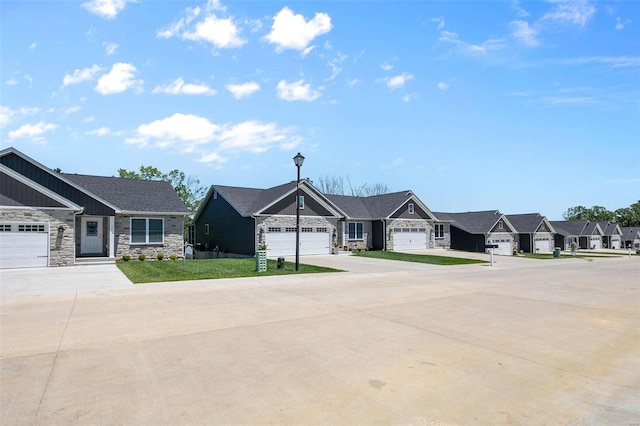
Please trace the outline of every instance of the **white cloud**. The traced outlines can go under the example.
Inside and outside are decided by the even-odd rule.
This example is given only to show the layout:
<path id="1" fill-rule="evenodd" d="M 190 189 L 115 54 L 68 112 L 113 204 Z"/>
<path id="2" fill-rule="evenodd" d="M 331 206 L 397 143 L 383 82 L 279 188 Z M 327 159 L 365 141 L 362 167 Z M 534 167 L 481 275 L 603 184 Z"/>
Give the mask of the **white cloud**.
<path id="1" fill-rule="evenodd" d="M 418 97 L 416 93 L 412 93 L 410 94 L 406 94 L 401 97 L 402 101 L 406 103 L 410 102 Z"/>
<path id="2" fill-rule="evenodd" d="M 347 85 L 351 87 L 352 87 L 360 83 L 362 81 L 359 79 L 355 78 L 353 79 L 348 79 L 347 81 Z"/>
<path id="3" fill-rule="evenodd" d="M 531 47 L 535 47 L 539 45 L 537 38 L 538 31 L 530 26 L 526 21 L 517 20 L 510 23 L 512 30 L 512 36 L 519 40 L 527 46 Z"/>
<path id="4" fill-rule="evenodd" d="M 554 9 L 543 16 L 542 20 L 551 20 L 570 23 L 581 26 L 585 26 L 590 19 L 592 18 L 596 11 L 595 6 L 591 4 L 586 0 L 553 0 L 551 1 L 557 5 Z"/>
<path id="5" fill-rule="evenodd" d="M 616 23 L 615 28 L 616 30 L 620 30 L 624 29 L 626 25 L 627 25 L 632 22 L 631 21 L 627 19 L 623 21 L 620 17 L 616 17 Z"/>
<path id="6" fill-rule="evenodd" d="M 219 146 L 221 150 L 235 151 L 244 151 L 256 153 L 261 153 L 278 146 L 282 149 L 290 149 L 298 145 L 301 140 L 300 136 L 291 136 L 293 128 L 280 128 L 274 123 L 263 123 L 256 120 L 252 120 L 232 125 L 225 125 L 220 133 L 216 138 L 219 142 Z"/>
<path id="7" fill-rule="evenodd" d="M 386 62 L 382 64 L 379 67 L 385 71 L 389 71 L 393 69 L 394 67 L 394 66 Z"/>
<path id="8" fill-rule="evenodd" d="M 339 73 L 344 69 L 340 66 L 348 57 L 347 55 L 341 53 L 337 53 L 339 54 L 327 64 L 332 68 L 332 75 L 324 81 L 330 81 L 336 78 Z"/>
<path id="9" fill-rule="evenodd" d="M 437 84 L 437 88 L 440 90 L 445 90 L 449 88 L 449 84 L 448 84 L 445 82 L 440 82 Z"/>
<path id="10" fill-rule="evenodd" d="M 6 106 L 0 105 L 0 127 L 5 127 L 14 117 L 19 116 L 32 115 L 37 113 L 41 110 L 36 107 L 32 108 L 22 107 L 17 110 L 13 110 Z"/>
<path id="11" fill-rule="evenodd" d="M 133 89 L 136 91 L 141 91 L 143 82 L 142 80 L 136 80 L 135 77 L 137 70 L 132 64 L 124 63 L 117 63 L 112 66 L 111 71 L 100 78 L 95 88 L 98 93 L 105 95 L 124 92 L 129 89 Z"/>
<path id="12" fill-rule="evenodd" d="M 310 84 L 305 84 L 302 79 L 292 83 L 288 83 L 284 80 L 280 81 L 277 86 L 278 96 L 281 99 L 288 101 L 302 100 L 310 102 L 315 100 L 322 95 L 320 91 L 315 89 L 312 89 Z"/>
<path id="13" fill-rule="evenodd" d="M 615 57 L 597 56 L 592 57 L 586 57 L 570 59 L 564 61 L 564 63 L 569 64 L 574 64 L 578 65 L 590 63 L 600 63 L 610 65 L 615 68 L 634 67 L 640 67 L 640 57 Z"/>
<path id="14" fill-rule="evenodd" d="M 278 52 L 288 49 L 292 49 L 309 53 L 309 45 L 315 38 L 329 32 L 332 28 L 331 19 L 329 15 L 325 13 L 316 13 L 312 19 L 307 22 L 302 14 L 294 14 L 290 8 L 284 7 L 278 14 L 274 16 L 271 31 L 265 38 L 269 43 L 275 44 Z"/>
<path id="15" fill-rule="evenodd" d="M 396 159 L 390 163 L 381 166 L 381 169 L 384 170 L 391 168 L 403 166 L 405 164 L 405 160 L 402 158 L 398 158 Z"/>
<path id="16" fill-rule="evenodd" d="M 109 55 L 107 56 L 114 54 L 117 48 L 118 48 L 118 44 L 115 43 L 105 42 L 103 44 L 105 47 L 106 51 L 106 55 Z"/>
<path id="17" fill-rule="evenodd" d="M 504 49 L 505 44 L 503 39 L 489 39 L 480 44 L 473 44 L 462 41 L 459 39 L 456 33 L 447 31 L 441 31 L 439 40 L 450 43 L 457 47 L 460 52 L 472 55 L 483 54 Z"/>
<path id="18" fill-rule="evenodd" d="M 11 79 L 5 81 L 5 84 L 9 86 L 17 86 L 19 82 L 15 78 L 11 78 Z"/>
<path id="19" fill-rule="evenodd" d="M 407 81 L 415 79 L 412 74 L 406 72 L 399 75 L 384 79 L 388 87 L 392 89 L 397 89 L 403 87 Z"/>
<path id="20" fill-rule="evenodd" d="M 135 0 L 92 0 L 82 4 L 82 6 L 90 12 L 99 16 L 106 19 L 113 19 L 124 9 L 125 5 L 129 2 L 135 2 Z"/>
<path id="21" fill-rule="evenodd" d="M 224 18 L 218 17 L 213 11 L 217 10 L 223 12 L 227 10 L 216 1 L 209 1 L 206 6 L 204 14 L 200 7 L 190 8 L 185 9 L 186 16 L 162 29 L 157 32 L 157 37 L 162 38 L 180 37 L 184 40 L 199 41 L 207 42 L 213 44 L 217 49 L 238 47 L 244 45 L 247 41 L 240 37 L 240 30 L 234 22 L 232 17 Z"/>
<path id="22" fill-rule="evenodd" d="M 37 142 L 44 142 L 43 134 L 55 130 L 58 126 L 51 123 L 40 122 L 36 124 L 26 124 L 22 126 L 16 130 L 9 132 L 8 136 L 9 140 L 12 140 L 22 138 L 27 138 Z"/>
<path id="23" fill-rule="evenodd" d="M 211 43 L 217 48 L 226 48 L 239 47 L 247 42 L 239 36 L 239 30 L 230 18 L 223 19 L 219 18 L 214 15 L 209 15 L 202 21 L 197 23 L 192 32 L 185 32 L 181 35 L 184 39 L 198 41 L 205 41 Z"/>
<path id="24" fill-rule="evenodd" d="M 275 123 L 265 123 L 255 120 L 232 124 L 218 125 L 203 117 L 187 114 L 177 113 L 170 117 L 139 126 L 135 137 L 126 139 L 126 143 L 159 148 L 174 148 L 184 153 L 196 153 L 200 155 L 199 162 L 222 164 L 227 160 L 223 152 L 235 153 L 239 151 L 259 153 L 275 148 L 284 149 L 290 149 L 296 146 L 301 142 L 302 138 L 295 134 L 296 129 L 292 127 L 282 128 Z"/>
<path id="25" fill-rule="evenodd" d="M 103 69 L 98 65 L 94 65 L 90 68 L 78 69 L 74 70 L 73 74 L 66 74 L 63 78 L 63 86 L 71 85 L 72 84 L 76 84 L 94 79 L 97 73 Z"/>
<path id="26" fill-rule="evenodd" d="M 436 17 L 431 19 L 431 22 L 433 22 L 437 24 L 437 30 L 440 30 L 444 28 L 445 24 L 444 18 L 440 17 Z"/>
<path id="27" fill-rule="evenodd" d="M 260 85 L 255 82 L 248 82 L 240 84 L 227 84 L 225 87 L 228 91 L 232 93 L 235 98 L 238 99 L 249 96 L 255 92 L 260 90 Z"/>
<path id="28" fill-rule="evenodd" d="M 29 49 L 32 50 L 36 48 L 37 47 L 37 43 L 34 42 L 30 44 Z"/>
<path id="29" fill-rule="evenodd" d="M 217 90 L 211 89 L 207 84 L 185 84 L 184 80 L 179 76 L 175 81 L 165 86 L 158 86 L 152 90 L 152 94 L 162 93 L 172 95 L 179 95 L 183 94 L 188 95 L 215 95 Z"/>
<path id="30" fill-rule="evenodd" d="M 86 135 L 97 136 L 120 136 L 124 134 L 124 131 L 111 131 L 111 129 L 107 127 L 100 127 L 100 128 L 90 131 L 89 131 L 85 133 Z"/>

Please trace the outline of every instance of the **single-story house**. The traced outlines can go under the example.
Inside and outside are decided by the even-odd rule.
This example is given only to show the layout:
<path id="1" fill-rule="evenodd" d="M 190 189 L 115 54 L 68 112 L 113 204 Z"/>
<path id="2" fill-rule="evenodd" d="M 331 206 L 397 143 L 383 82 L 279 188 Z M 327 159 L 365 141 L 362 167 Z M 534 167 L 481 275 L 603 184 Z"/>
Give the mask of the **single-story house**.
<path id="1" fill-rule="evenodd" d="M 184 218 L 190 213 L 169 182 L 59 173 L 55 172 L 13 148 L 7 148 L 0 152 L 0 268 L 62 266 L 75 264 L 77 259 L 84 257 L 118 258 L 126 254 L 136 258 L 140 253 L 155 259 L 157 253 L 183 255 Z"/>
<path id="2" fill-rule="evenodd" d="M 303 179 L 300 183 L 300 255 L 329 254 L 334 246 L 345 248 L 365 247 L 369 249 L 392 250 L 426 249 L 433 246 L 432 222 L 436 219 L 426 206 L 410 191 L 405 191 L 368 197 L 353 197 L 322 194 L 310 181 Z M 266 244 L 268 257 L 294 255 L 296 246 L 296 194 L 297 182 L 292 182 L 266 189 L 212 185 L 194 217 L 196 250 L 253 256 L 259 244 Z"/>
<path id="3" fill-rule="evenodd" d="M 621 233 L 622 231 L 621 240 L 624 248 L 631 248 L 640 249 L 640 227 L 621 227 Z"/>
<path id="4" fill-rule="evenodd" d="M 295 254 L 296 224 L 296 193 L 297 183 L 295 181 L 274 187 L 264 189 L 215 185 L 211 186 L 194 217 L 196 249 L 200 251 L 213 251 L 239 255 L 254 256 L 259 244 L 267 244 L 267 255 L 273 257 Z M 300 255 L 330 253 L 333 241 L 337 239 L 337 224 L 342 214 L 306 179 L 300 181 Z"/>
<path id="5" fill-rule="evenodd" d="M 451 249 L 475 252 L 486 252 L 486 245 L 497 245 L 493 253 L 503 255 L 512 255 L 515 247 L 517 250 L 517 239 L 518 235 L 516 229 L 506 216 L 496 210 L 468 212 L 457 213 L 433 212 L 438 220 L 449 222 Z"/>
<path id="6" fill-rule="evenodd" d="M 597 222 L 593 222 L 586 220 L 577 220 L 575 221 L 552 221 L 550 222 L 556 232 L 555 237 L 555 246 L 565 250 L 571 250 L 571 244 L 575 242 L 578 249 L 602 249 L 602 238 L 603 232 Z"/>
<path id="7" fill-rule="evenodd" d="M 602 248 L 616 249 L 620 249 L 622 246 L 622 231 L 619 225 L 615 223 L 606 221 L 599 221 L 598 224 L 603 231 L 602 240 Z"/>
<path id="8" fill-rule="evenodd" d="M 552 252 L 554 247 L 554 236 L 555 232 L 552 226 L 545 216 L 543 216 L 538 213 L 531 213 L 527 214 L 510 214 L 506 216 L 509 221 L 515 228 L 518 235 L 517 245 L 517 249 L 524 252 L 533 253 L 537 252 L 544 253 Z"/>
<path id="9" fill-rule="evenodd" d="M 399 192 L 363 197 L 336 195 L 325 195 L 334 204 L 343 215 L 339 222 L 339 241 L 343 247 L 351 248 L 361 246 L 375 250 L 401 251 L 422 250 L 436 247 L 436 237 L 434 231 L 435 216 L 413 192 L 408 190 Z"/>

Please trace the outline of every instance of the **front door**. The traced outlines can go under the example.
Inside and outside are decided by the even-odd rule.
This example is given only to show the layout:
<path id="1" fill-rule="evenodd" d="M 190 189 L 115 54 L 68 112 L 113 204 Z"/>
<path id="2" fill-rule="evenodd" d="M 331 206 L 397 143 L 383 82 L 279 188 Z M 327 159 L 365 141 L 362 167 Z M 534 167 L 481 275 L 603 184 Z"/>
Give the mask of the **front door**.
<path id="1" fill-rule="evenodd" d="M 103 255 L 103 217 L 81 217 L 81 248 L 80 250 L 81 254 L 92 254 Z"/>

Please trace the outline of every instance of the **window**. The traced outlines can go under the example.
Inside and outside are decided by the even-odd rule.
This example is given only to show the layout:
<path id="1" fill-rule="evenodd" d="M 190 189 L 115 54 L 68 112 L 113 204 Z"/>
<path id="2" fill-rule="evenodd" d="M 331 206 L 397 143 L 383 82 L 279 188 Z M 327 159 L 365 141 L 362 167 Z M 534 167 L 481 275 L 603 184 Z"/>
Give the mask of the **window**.
<path id="1" fill-rule="evenodd" d="M 313 228 L 311 227 L 302 227 L 301 230 L 301 232 L 306 233 L 313 232 Z"/>
<path id="2" fill-rule="evenodd" d="M 163 243 L 164 229 L 164 219 L 150 218 L 131 218 L 131 244 L 142 244 Z"/>
<path id="3" fill-rule="evenodd" d="M 86 236 L 89 237 L 93 237 L 98 236 L 98 222 L 96 221 L 87 221 L 86 224 Z"/>
<path id="4" fill-rule="evenodd" d="M 9 224 L 0 224 L 0 232 L 11 232 L 11 225 Z"/>
<path id="5" fill-rule="evenodd" d="M 408 213 L 410 214 L 414 214 L 415 208 L 413 203 L 409 203 L 408 206 Z"/>
<path id="6" fill-rule="evenodd" d="M 302 195 L 300 195 L 298 200 L 299 206 L 300 209 L 304 209 L 304 196 Z"/>
<path id="7" fill-rule="evenodd" d="M 18 232 L 44 232 L 45 230 L 45 225 L 32 225 L 27 224 L 23 225 L 19 225 L 18 228 Z"/>
<path id="8" fill-rule="evenodd" d="M 316 232 L 323 233 L 329 232 L 327 231 L 329 230 L 325 227 L 318 227 L 317 229 L 316 227 Z"/>
<path id="9" fill-rule="evenodd" d="M 296 232 L 296 227 L 286 227 L 285 230 L 285 232 Z"/>
<path id="10" fill-rule="evenodd" d="M 205 235 L 209 235 L 210 231 L 210 223 L 209 225 L 208 223 L 204 225 L 204 231 Z"/>
<path id="11" fill-rule="evenodd" d="M 362 239 L 363 237 L 363 223 L 360 223 L 352 222 L 348 224 L 348 238 L 351 239 Z"/>
<path id="12" fill-rule="evenodd" d="M 267 232 L 281 232 L 281 228 L 279 227 L 268 227 Z"/>
<path id="13" fill-rule="evenodd" d="M 444 238 L 444 224 L 435 224 L 434 227 L 435 238 L 437 239 L 441 239 Z"/>

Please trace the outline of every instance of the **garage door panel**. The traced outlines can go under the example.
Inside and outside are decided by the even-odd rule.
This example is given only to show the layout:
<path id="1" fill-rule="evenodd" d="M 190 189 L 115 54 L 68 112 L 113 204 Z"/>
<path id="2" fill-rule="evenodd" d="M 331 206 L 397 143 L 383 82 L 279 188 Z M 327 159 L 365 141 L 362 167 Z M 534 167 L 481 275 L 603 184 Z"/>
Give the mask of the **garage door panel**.
<path id="1" fill-rule="evenodd" d="M 536 251 L 542 253 L 547 253 L 552 251 L 551 248 L 551 244 L 549 240 L 535 240 L 535 243 L 534 241 Z"/>
<path id="2" fill-rule="evenodd" d="M 267 255 L 271 257 L 290 256 L 295 254 L 296 232 L 266 232 Z M 330 254 L 330 234 L 327 232 L 300 232 L 300 255 L 305 255 Z"/>
<path id="3" fill-rule="evenodd" d="M 14 232 L 2 232 L 0 235 L 0 268 L 48 267 L 48 233 Z"/>
<path id="4" fill-rule="evenodd" d="M 394 251 L 417 250 L 426 250 L 427 246 L 427 236 L 426 232 L 394 232 Z"/>

